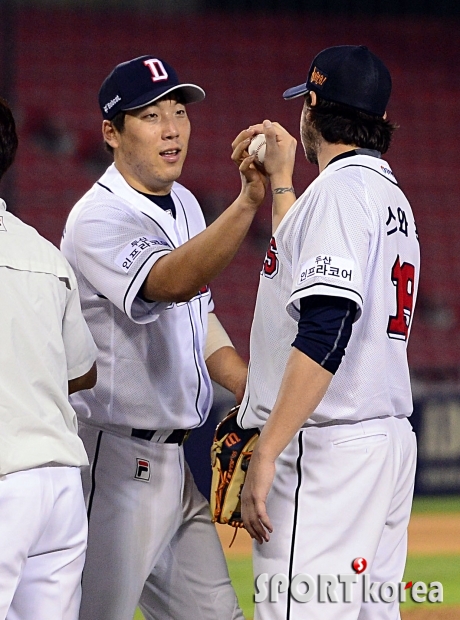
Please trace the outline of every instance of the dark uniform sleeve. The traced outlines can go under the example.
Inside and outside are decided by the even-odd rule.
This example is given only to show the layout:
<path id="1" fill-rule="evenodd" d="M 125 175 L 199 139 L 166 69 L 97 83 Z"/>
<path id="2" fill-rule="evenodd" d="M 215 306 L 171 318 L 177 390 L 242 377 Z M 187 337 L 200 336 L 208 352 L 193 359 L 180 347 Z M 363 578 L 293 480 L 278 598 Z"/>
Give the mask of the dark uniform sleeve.
<path id="1" fill-rule="evenodd" d="M 337 371 L 344 355 L 346 347 L 351 336 L 353 322 L 357 311 L 356 304 L 350 300 L 345 298 L 316 295 L 315 296 L 303 297 L 300 301 L 300 318 L 298 324 L 298 333 L 292 345 L 333 374 Z"/>

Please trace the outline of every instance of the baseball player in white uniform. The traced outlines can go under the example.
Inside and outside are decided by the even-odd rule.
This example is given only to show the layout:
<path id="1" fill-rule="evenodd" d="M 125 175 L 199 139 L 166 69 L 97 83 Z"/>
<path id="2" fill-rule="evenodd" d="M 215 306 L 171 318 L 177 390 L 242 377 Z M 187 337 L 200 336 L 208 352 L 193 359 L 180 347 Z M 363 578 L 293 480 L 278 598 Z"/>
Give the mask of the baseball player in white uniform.
<path id="1" fill-rule="evenodd" d="M 312 62 L 306 82 L 283 93 L 286 99 L 305 96 L 301 120 L 302 143 L 308 160 L 318 164 L 320 175 L 295 202 L 292 185 L 292 140 L 284 129 L 267 121 L 256 128 L 268 138 L 265 165 L 274 194 L 274 231 L 261 274 L 251 339 L 248 385 L 240 408 L 239 424 L 263 429 L 252 457 L 241 501 L 244 523 L 254 540 L 254 576 L 284 574 L 289 585 L 297 574 L 308 574 L 318 587 L 319 575 L 332 575 L 331 595 L 318 590 L 309 602 L 301 602 L 284 586 L 276 603 L 268 596 L 256 605 L 256 619 L 395 620 L 400 617 L 397 599 L 381 603 L 363 595 L 362 574 L 346 596 L 338 575 L 353 575 L 352 561 L 362 557 L 357 573 L 367 563 L 365 574 L 371 583 L 401 582 L 406 558 L 406 535 L 413 493 L 416 453 L 415 437 L 408 419 L 413 409 L 406 352 L 419 280 L 419 244 L 412 210 L 388 164 L 379 156 L 388 149 L 394 127 L 385 119 L 392 78 L 384 64 L 364 46 L 338 46 L 321 51 Z"/>
<path id="2" fill-rule="evenodd" d="M 186 104 L 203 100 L 205 92 L 197 85 L 181 83 L 172 67 L 156 56 L 143 56 L 117 66 L 105 80 L 99 93 L 104 140 L 114 155 L 114 163 L 70 212 L 61 248 L 76 271 L 84 313 L 99 349 L 99 382 L 93 390 L 77 395 L 72 401 L 78 413 L 81 434 L 92 465 L 84 482 L 89 518 L 89 544 L 83 579 L 82 620 L 131 620 L 138 604 L 148 620 L 173 619 L 227 620 L 242 618 L 216 532 L 210 521 L 209 505 L 198 491 L 184 459 L 182 444 L 189 430 L 203 425 L 212 404 L 211 377 L 233 392 L 239 403 L 244 392 L 247 370 L 214 313 L 208 282 L 228 264 L 244 237 L 263 198 L 266 187 L 249 157 L 241 164 L 242 190 L 236 201 L 207 229 L 197 199 L 177 181 L 186 156 L 190 130 Z M 236 147 L 233 157 L 237 162 L 249 139 Z"/>
<path id="3" fill-rule="evenodd" d="M 68 393 L 92 387 L 96 379 L 96 347 L 82 315 L 75 276 L 67 261 L 57 248 L 40 236 L 37 231 L 6 211 L 5 201 L 0 200 L 0 341 L 0 620 L 78 620 L 81 591 L 81 577 L 86 550 L 87 525 L 80 470 L 88 462 L 82 442 L 77 433 L 76 415 L 68 401 Z M 6 102 L 0 99 L 0 178 L 12 163 L 18 145 L 13 116 Z"/>

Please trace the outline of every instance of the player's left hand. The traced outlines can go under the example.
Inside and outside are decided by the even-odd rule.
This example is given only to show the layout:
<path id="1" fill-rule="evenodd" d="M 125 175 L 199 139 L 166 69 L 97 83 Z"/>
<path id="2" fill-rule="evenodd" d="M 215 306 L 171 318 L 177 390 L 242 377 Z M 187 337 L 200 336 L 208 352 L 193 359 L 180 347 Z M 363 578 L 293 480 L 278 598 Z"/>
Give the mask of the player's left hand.
<path id="1" fill-rule="evenodd" d="M 265 541 L 269 541 L 273 528 L 266 510 L 266 502 L 275 474 L 275 462 L 265 458 L 259 454 L 256 445 L 250 462 L 241 497 L 241 512 L 245 528 L 249 533 L 251 537 L 261 544 Z"/>
<path id="2" fill-rule="evenodd" d="M 239 168 L 242 185 L 240 196 L 257 208 L 263 201 L 268 183 L 268 179 L 262 170 L 256 167 L 255 162 L 255 155 L 250 156 L 247 150 L 251 139 L 257 132 L 253 129 L 248 129 L 241 132 L 235 139 L 232 144 L 233 153 L 232 154 L 232 159 Z"/>

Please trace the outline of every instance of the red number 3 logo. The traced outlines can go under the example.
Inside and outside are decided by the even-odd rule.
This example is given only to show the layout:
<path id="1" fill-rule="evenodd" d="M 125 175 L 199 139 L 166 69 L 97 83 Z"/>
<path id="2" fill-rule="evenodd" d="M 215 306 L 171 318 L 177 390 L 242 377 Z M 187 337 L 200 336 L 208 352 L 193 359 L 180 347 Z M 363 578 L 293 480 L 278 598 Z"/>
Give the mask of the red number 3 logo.
<path id="1" fill-rule="evenodd" d="M 413 265 L 409 263 L 400 264 L 399 254 L 393 266 L 391 276 L 393 285 L 396 287 L 397 311 L 395 316 L 390 316 L 388 322 L 387 333 L 390 338 L 402 340 L 406 341 L 408 336 L 409 328 L 413 312 L 414 291 L 415 281 L 415 269 Z"/>
<path id="2" fill-rule="evenodd" d="M 265 277 L 272 278 L 276 275 L 278 271 L 278 267 L 277 248 L 275 240 L 273 236 L 270 241 L 269 245 L 264 261 L 262 273 Z"/>

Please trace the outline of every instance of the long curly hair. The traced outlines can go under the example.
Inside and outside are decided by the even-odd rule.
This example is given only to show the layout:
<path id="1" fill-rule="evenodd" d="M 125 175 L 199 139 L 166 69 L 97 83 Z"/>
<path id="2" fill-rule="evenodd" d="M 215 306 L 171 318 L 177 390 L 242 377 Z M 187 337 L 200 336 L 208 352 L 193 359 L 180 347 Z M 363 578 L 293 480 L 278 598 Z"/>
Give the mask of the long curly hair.
<path id="1" fill-rule="evenodd" d="M 352 107 L 338 103 L 327 101 L 318 96 L 316 106 L 311 106 L 311 96 L 307 93 L 306 100 L 310 123 L 328 143 L 356 145 L 357 147 L 371 149 L 386 153 L 390 146 L 394 131 L 398 126 L 381 117 L 371 115 Z"/>

